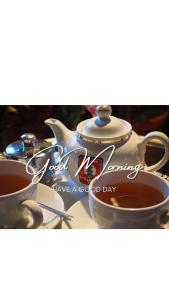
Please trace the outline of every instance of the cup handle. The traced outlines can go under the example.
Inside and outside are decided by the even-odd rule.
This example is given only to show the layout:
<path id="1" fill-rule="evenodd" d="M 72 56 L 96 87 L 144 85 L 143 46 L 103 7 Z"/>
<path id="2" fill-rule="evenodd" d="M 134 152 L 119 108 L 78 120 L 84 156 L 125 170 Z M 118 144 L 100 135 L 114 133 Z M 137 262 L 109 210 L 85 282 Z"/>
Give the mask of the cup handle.
<path id="1" fill-rule="evenodd" d="M 143 162 L 142 163 L 146 171 L 150 171 L 153 172 L 158 170 L 163 166 L 165 165 L 169 158 L 169 138 L 163 133 L 156 131 L 154 132 L 148 133 L 140 143 L 138 143 L 138 148 Z M 164 144 L 165 151 L 164 155 L 160 161 L 155 164 L 151 165 L 152 166 L 147 166 L 145 162 L 145 158 L 146 146 L 149 141 L 154 140 L 152 139 L 156 139 L 162 142 L 163 146 Z"/>
<path id="2" fill-rule="evenodd" d="M 163 228 L 164 228 L 164 227 L 168 222 L 169 224 L 169 211 L 167 211 L 163 213 L 160 217 L 160 227 Z"/>
<path id="3" fill-rule="evenodd" d="M 43 214 L 41 209 L 37 203 L 33 200 L 25 200 L 20 203 L 20 206 L 26 207 L 31 213 L 33 220 L 33 225 L 31 227 L 27 227 L 27 228 L 32 229 L 36 228 L 42 224 L 43 222 Z"/>

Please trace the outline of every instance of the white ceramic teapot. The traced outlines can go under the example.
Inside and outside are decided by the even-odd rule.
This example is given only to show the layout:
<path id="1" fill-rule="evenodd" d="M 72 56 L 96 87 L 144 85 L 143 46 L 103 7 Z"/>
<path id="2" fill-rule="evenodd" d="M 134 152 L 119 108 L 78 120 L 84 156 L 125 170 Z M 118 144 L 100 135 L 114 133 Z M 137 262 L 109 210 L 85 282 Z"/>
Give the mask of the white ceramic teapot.
<path id="1" fill-rule="evenodd" d="M 124 169 L 132 170 L 132 166 L 136 168 L 140 165 L 148 171 L 155 171 L 161 168 L 169 159 L 169 138 L 164 134 L 160 132 L 152 132 L 148 134 L 142 139 L 132 130 L 132 126 L 127 121 L 111 116 L 112 111 L 110 106 L 104 106 L 98 106 L 96 110 L 97 112 L 97 117 L 86 120 L 79 123 L 76 131 L 71 131 L 64 126 L 59 120 L 51 119 L 46 120 L 45 122 L 52 130 L 55 136 L 58 145 L 60 145 L 59 150 L 61 157 L 66 156 L 61 161 L 65 163 L 65 167 L 73 180 L 74 180 L 80 185 L 88 185 L 93 178 L 103 172 L 121 169 L 126 168 Z M 157 139 L 164 145 L 165 151 L 164 155 L 160 161 L 153 165 L 147 166 L 145 162 L 146 144 L 153 139 Z M 88 167 L 85 161 L 88 157 Z"/>

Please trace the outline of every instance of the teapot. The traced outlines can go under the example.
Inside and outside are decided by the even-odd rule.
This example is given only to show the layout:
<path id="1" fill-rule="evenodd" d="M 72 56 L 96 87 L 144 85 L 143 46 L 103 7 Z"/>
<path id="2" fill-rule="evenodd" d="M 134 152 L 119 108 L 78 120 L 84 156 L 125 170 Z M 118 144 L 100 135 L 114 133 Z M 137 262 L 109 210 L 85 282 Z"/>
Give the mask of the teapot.
<path id="1" fill-rule="evenodd" d="M 79 185 L 85 186 L 89 184 L 93 178 L 102 173 L 108 171 L 124 169 L 133 170 L 139 167 L 151 172 L 159 170 L 169 159 L 169 138 L 164 133 L 156 131 L 149 133 L 142 138 L 133 131 L 131 124 L 124 120 L 111 116 L 112 111 L 111 106 L 105 105 L 101 105 L 96 108 L 97 116 L 83 121 L 78 124 L 76 131 L 71 131 L 64 126 L 60 121 L 52 118 L 45 120 L 45 122 L 52 130 L 56 139 L 62 163 L 73 180 Z M 158 140 L 164 145 L 165 152 L 161 160 L 150 166 L 146 166 L 145 157 L 146 147 L 147 143 L 154 139 Z"/>

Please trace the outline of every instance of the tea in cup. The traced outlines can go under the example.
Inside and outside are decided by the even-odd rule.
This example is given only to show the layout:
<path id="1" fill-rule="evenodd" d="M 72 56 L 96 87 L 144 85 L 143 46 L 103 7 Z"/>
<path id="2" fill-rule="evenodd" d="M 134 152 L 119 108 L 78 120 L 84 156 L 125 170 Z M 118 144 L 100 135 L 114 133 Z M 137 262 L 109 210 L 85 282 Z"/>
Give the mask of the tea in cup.
<path id="1" fill-rule="evenodd" d="M 32 183 L 32 176 L 26 170 L 26 166 L 24 163 L 12 160 L 0 160 L 0 227 L 5 228 L 17 228 L 15 227 L 37 228 L 43 221 L 43 214 L 41 209 L 36 202 L 37 184 Z M 32 175 L 34 171 L 33 168 L 29 166 Z M 31 222 L 27 222 L 28 218 L 30 220 L 31 217 Z"/>
<path id="2" fill-rule="evenodd" d="M 89 187 L 89 207 L 93 218 L 100 228 L 160 228 L 164 222 L 169 219 L 167 215 L 169 208 L 169 183 L 155 174 L 144 171 L 140 171 L 135 179 L 128 179 L 128 171 L 118 171 L 116 172 L 108 172 L 99 177 L 95 178 L 91 183 Z"/>

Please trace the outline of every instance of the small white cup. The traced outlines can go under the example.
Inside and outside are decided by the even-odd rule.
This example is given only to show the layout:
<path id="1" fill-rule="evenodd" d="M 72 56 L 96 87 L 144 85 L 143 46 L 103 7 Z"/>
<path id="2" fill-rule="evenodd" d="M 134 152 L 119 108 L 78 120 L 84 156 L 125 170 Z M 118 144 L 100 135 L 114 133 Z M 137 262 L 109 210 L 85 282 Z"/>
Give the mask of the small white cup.
<path id="1" fill-rule="evenodd" d="M 149 173 L 145 171 L 140 171 L 135 179 L 128 179 L 127 176 L 129 173 L 129 171 L 108 172 L 104 174 L 99 178 L 97 177 L 90 183 L 89 190 L 89 205 L 92 217 L 98 225 L 99 228 L 121 228 L 125 229 L 130 228 L 134 229 L 141 228 L 159 228 L 169 221 L 168 210 L 169 212 L 169 184 L 163 179 L 152 173 Z M 165 200 L 158 204 L 150 207 L 136 209 L 130 208 L 113 207 L 113 206 L 105 203 L 98 199 L 94 192 L 97 187 L 102 187 L 110 185 L 114 186 L 118 183 L 131 182 L 140 183 L 157 188 L 162 194 Z"/>
<path id="2" fill-rule="evenodd" d="M 0 160 L 0 175 L 17 175 L 28 179 L 29 183 L 26 187 L 13 193 L 5 195 L 0 195 L 0 227 L 7 228 L 21 227 L 30 228 L 37 228 L 43 221 L 43 214 L 41 209 L 38 205 L 35 200 L 36 199 L 37 185 L 32 183 L 32 176 L 26 172 L 26 164 L 17 161 L 11 160 Z M 32 222 L 28 222 L 30 214 L 32 218 Z M 32 173 L 34 171 L 32 167 L 29 167 Z"/>

